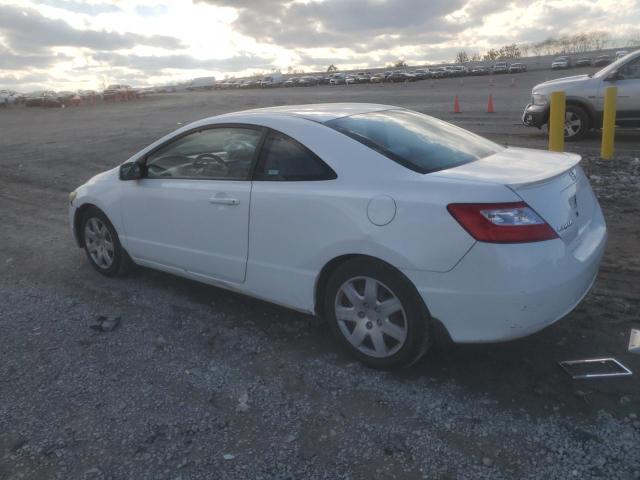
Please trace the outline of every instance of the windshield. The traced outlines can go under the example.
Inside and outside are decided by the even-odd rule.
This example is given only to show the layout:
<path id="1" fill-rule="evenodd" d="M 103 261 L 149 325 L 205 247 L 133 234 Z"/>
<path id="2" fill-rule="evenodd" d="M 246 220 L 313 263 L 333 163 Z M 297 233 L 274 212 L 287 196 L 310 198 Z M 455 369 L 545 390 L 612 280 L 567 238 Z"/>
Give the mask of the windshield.
<path id="1" fill-rule="evenodd" d="M 609 65 L 603 68 L 594 74 L 593 75 L 594 78 L 600 78 L 605 77 L 615 70 L 619 69 L 620 66 L 635 58 L 640 55 L 640 51 L 633 54 L 629 54 L 625 56 L 620 58 Z"/>
<path id="2" fill-rule="evenodd" d="M 335 119 L 324 123 L 412 170 L 421 173 L 427 173 L 459 166 L 493 154 L 503 149 L 501 146 L 481 137 L 448 123 L 420 113 L 408 110 L 395 109 L 354 115 Z"/>

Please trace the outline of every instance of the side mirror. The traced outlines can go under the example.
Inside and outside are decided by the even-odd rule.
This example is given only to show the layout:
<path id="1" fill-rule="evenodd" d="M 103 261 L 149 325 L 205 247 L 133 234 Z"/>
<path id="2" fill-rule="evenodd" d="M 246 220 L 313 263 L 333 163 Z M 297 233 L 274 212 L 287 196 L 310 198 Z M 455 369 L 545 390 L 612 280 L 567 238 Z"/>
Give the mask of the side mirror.
<path id="1" fill-rule="evenodd" d="M 128 162 L 121 165 L 119 169 L 119 176 L 120 180 L 126 181 L 131 180 L 137 180 L 143 178 L 143 166 L 138 162 Z"/>

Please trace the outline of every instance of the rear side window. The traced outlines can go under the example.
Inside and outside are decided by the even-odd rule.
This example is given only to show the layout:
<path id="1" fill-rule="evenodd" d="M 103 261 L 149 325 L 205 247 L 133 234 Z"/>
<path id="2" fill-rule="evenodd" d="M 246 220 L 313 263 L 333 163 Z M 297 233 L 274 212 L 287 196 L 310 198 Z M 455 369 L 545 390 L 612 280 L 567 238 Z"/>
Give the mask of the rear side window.
<path id="1" fill-rule="evenodd" d="M 312 152 L 298 142 L 283 134 L 271 131 L 265 141 L 255 176 L 255 180 L 286 181 L 328 180 L 337 178 L 334 171 Z"/>
<path id="2" fill-rule="evenodd" d="M 338 118 L 324 124 L 349 136 L 410 169 L 420 173 L 429 173 L 462 165 L 493 154 L 503 149 L 501 146 L 465 130 L 430 116 L 407 110 L 385 110 Z"/>

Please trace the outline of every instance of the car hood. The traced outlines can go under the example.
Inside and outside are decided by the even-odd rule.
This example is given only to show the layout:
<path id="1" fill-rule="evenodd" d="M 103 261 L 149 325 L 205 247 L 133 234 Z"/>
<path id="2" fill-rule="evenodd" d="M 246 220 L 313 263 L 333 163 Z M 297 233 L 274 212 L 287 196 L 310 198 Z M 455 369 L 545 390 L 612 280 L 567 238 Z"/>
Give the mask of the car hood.
<path id="1" fill-rule="evenodd" d="M 559 78 L 554 80 L 547 81 L 537 85 L 533 88 L 533 92 L 537 93 L 539 92 L 543 93 L 551 90 L 560 86 L 568 86 L 574 84 L 592 80 L 592 78 L 585 74 L 579 75 Z"/>
<path id="2" fill-rule="evenodd" d="M 560 153 L 534 149 L 510 147 L 484 158 L 453 168 L 436 172 L 431 175 L 470 181 L 500 184 L 515 188 L 527 184 L 537 183 L 559 175 L 574 167 L 581 159 L 580 155 L 569 153 Z"/>
<path id="3" fill-rule="evenodd" d="M 114 168 L 100 173 L 94 176 L 87 181 L 86 184 L 92 184 L 105 181 L 114 180 L 119 178 L 119 166 Z"/>

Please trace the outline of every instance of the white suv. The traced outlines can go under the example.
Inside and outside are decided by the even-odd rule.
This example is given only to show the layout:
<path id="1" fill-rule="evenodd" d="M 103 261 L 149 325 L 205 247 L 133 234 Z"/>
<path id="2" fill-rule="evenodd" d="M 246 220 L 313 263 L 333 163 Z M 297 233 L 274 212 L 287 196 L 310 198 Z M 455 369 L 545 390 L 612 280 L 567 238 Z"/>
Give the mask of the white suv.
<path id="1" fill-rule="evenodd" d="M 585 136 L 589 130 L 600 127 L 602 120 L 604 94 L 607 87 L 614 86 L 618 87 L 616 123 L 620 126 L 640 126 L 640 50 L 622 57 L 594 74 L 572 76 L 553 80 L 536 85 L 532 91 L 531 103 L 526 106 L 522 118 L 523 124 L 540 128 L 548 122 L 549 114 L 549 97 L 552 91 L 565 91 L 566 97 L 565 138 L 569 140 L 577 140 Z"/>

